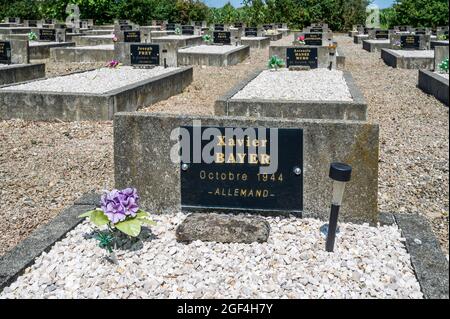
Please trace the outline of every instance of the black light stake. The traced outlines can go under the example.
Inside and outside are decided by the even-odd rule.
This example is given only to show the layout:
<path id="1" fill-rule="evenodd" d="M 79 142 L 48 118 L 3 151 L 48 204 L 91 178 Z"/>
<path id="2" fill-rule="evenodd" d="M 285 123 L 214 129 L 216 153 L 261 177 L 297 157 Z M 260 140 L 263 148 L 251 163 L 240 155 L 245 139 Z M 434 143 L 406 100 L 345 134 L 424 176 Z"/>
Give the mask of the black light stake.
<path id="1" fill-rule="evenodd" d="M 326 252 L 333 252 L 334 248 L 338 217 L 339 211 L 342 201 L 346 182 L 350 181 L 352 168 L 348 165 L 343 163 L 331 163 L 330 168 L 329 176 L 333 181 L 333 191 L 331 209 L 327 235 L 326 242 Z"/>

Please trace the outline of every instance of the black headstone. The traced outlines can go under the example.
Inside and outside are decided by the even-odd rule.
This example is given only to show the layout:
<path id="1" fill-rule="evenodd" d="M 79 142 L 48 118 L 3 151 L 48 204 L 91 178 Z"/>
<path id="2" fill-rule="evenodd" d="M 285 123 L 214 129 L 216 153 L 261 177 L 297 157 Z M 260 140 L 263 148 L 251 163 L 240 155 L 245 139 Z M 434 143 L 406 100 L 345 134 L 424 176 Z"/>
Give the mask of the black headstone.
<path id="1" fill-rule="evenodd" d="M 141 35 L 140 31 L 124 31 L 124 42 L 135 42 L 140 43 L 141 41 Z"/>
<path id="2" fill-rule="evenodd" d="M 174 31 L 176 28 L 176 27 L 175 23 L 168 23 L 166 26 L 166 30 L 170 31 Z"/>
<path id="3" fill-rule="evenodd" d="M 0 41 L 0 63 L 3 64 L 10 64 L 11 62 L 11 46 L 9 41 Z"/>
<path id="4" fill-rule="evenodd" d="M 222 44 L 226 44 L 224 45 L 231 44 L 231 33 L 227 31 L 214 31 L 213 34 L 213 43 Z"/>
<path id="5" fill-rule="evenodd" d="M 120 25 L 120 30 L 123 31 L 128 31 L 132 30 L 133 26 L 132 28 L 132 25 L 131 25 L 123 24 L 125 25 Z"/>
<path id="6" fill-rule="evenodd" d="M 217 31 L 224 31 L 225 29 L 224 24 L 215 24 L 214 26 L 214 30 Z"/>
<path id="7" fill-rule="evenodd" d="M 213 134 L 208 140 L 193 141 L 193 127 L 184 127 L 190 134 L 190 148 L 191 160 L 187 163 L 181 163 L 181 205 L 183 209 L 214 209 L 228 211 L 242 211 L 301 212 L 303 208 L 303 129 L 277 129 L 278 138 L 276 139 L 269 128 L 260 128 L 264 132 L 256 130 L 256 136 L 237 137 L 232 134 L 227 136 L 227 129 L 223 127 L 216 127 L 220 133 Z M 209 143 L 216 146 L 210 151 L 214 159 L 212 163 L 206 163 L 202 160 L 198 163 L 193 163 L 192 158 L 195 142 L 201 143 L 201 149 Z M 261 166 L 267 166 L 267 162 L 273 160 L 276 155 L 278 165 L 276 171 L 272 174 L 262 174 L 259 170 Z M 201 127 L 201 136 L 207 127 Z M 225 151 L 225 145 L 230 148 L 230 152 Z M 256 145 L 255 149 L 248 146 Z M 244 145 L 238 148 L 234 145 Z M 278 150 L 274 146 L 278 144 Z"/>
<path id="8" fill-rule="evenodd" d="M 196 27 L 202 27 L 203 25 L 203 21 L 195 21 L 194 24 Z"/>
<path id="9" fill-rule="evenodd" d="M 243 27 L 243 23 L 239 23 L 241 22 L 237 23 L 234 23 L 234 27 L 237 28 L 242 28 Z"/>
<path id="10" fill-rule="evenodd" d="M 119 19 L 118 22 L 119 25 L 127 25 L 128 24 L 128 20 L 123 19 Z"/>
<path id="11" fill-rule="evenodd" d="M 244 33 L 246 37 L 256 37 L 258 34 L 258 29 L 255 27 L 249 27 L 245 28 L 245 29 Z"/>
<path id="12" fill-rule="evenodd" d="M 188 25 L 184 25 L 180 27 L 182 28 L 181 29 L 182 35 L 194 35 L 194 26 Z"/>
<path id="13" fill-rule="evenodd" d="M 375 33 L 375 38 L 378 39 L 389 39 L 389 31 L 387 30 L 376 30 Z"/>
<path id="14" fill-rule="evenodd" d="M 8 23 L 16 23 L 17 22 L 16 18 L 10 18 L 12 17 L 8 18 Z"/>
<path id="15" fill-rule="evenodd" d="M 401 47 L 401 48 L 406 49 L 419 49 L 420 47 L 420 36 L 414 35 L 404 35 L 400 37 Z"/>
<path id="16" fill-rule="evenodd" d="M 42 41 L 48 41 L 55 42 L 56 40 L 56 30 L 54 29 L 39 29 L 39 40 Z"/>
<path id="17" fill-rule="evenodd" d="M 322 41 L 322 34 L 318 33 L 306 33 L 304 34 L 305 38 L 304 41 L 306 45 L 317 46 L 322 46 L 323 42 Z"/>
<path id="18" fill-rule="evenodd" d="M 311 29 L 310 27 L 310 32 L 324 33 L 323 32 L 323 28 L 317 27 L 312 27 Z"/>
<path id="19" fill-rule="evenodd" d="M 53 24 L 53 19 L 45 19 L 44 23 L 45 21 L 45 24 Z"/>
<path id="20" fill-rule="evenodd" d="M 264 30 L 272 30 L 273 29 L 273 25 L 271 24 L 264 24 L 263 26 Z"/>
<path id="21" fill-rule="evenodd" d="M 287 48 L 286 55 L 286 67 L 293 66 L 308 66 L 312 69 L 318 68 L 318 48 L 296 47 L 294 48 Z"/>
<path id="22" fill-rule="evenodd" d="M 37 20 L 28 20 L 28 27 L 37 27 Z"/>
<path id="23" fill-rule="evenodd" d="M 130 44 L 131 65 L 160 65 L 160 49 L 159 45 L 155 44 Z"/>

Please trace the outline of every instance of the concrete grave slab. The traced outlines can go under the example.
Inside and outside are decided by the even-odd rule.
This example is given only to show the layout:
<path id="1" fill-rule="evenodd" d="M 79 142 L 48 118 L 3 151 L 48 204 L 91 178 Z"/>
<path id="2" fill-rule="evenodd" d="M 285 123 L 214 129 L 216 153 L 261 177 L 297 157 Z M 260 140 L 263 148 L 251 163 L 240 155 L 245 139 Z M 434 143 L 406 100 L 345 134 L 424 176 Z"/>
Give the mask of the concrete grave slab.
<path id="1" fill-rule="evenodd" d="M 404 50 L 382 49 L 381 52 L 381 57 L 386 64 L 394 68 L 413 69 L 425 69 L 432 70 L 434 67 L 434 50 Z"/>
<path id="2" fill-rule="evenodd" d="M 246 45 L 232 46 L 234 45 L 202 45 L 186 48 L 182 48 L 178 50 L 178 65 L 197 65 L 220 66 L 225 66 L 234 65 L 242 62 L 250 55 L 250 47 Z"/>
<path id="3" fill-rule="evenodd" d="M 108 45 L 85 46 L 77 47 L 52 48 L 50 51 L 50 58 L 55 62 L 77 63 L 86 62 L 108 62 L 114 58 L 114 44 Z"/>

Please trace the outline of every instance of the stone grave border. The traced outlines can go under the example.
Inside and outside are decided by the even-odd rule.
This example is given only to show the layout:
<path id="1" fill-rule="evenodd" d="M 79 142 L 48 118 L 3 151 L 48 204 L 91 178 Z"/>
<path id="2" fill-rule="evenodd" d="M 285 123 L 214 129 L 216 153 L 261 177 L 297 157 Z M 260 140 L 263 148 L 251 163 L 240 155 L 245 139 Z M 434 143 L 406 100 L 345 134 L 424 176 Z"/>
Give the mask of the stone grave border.
<path id="1" fill-rule="evenodd" d="M 250 46 L 246 45 L 242 45 L 224 53 L 207 53 L 209 52 L 202 53 L 184 52 L 178 51 L 177 56 L 178 61 L 178 65 L 199 65 L 216 66 L 221 67 L 235 65 L 242 62 L 250 56 Z"/>
<path id="2" fill-rule="evenodd" d="M 53 120 L 58 119 L 63 121 L 98 120 L 112 120 L 115 112 L 128 110 L 134 111 L 145 105 L 150 105 L 180 93 L 193 81 L 193 67 L 179 67 L 179 69 L 109 91 L 105 93 L 68 93 L 37 91 L 22 91 L 10 90 L 0 91 L 0 119 L 18 118 L 28 120 Z M 87 71 L 75 72 L 71 74 L 93 71 L 88 69 Z"/>
<path id="3" fill-rule="evenodd" d="M 411 69 L 425 69 L 432 70 L 434 67 L 434 57 L 430 58 L 426 57 L 405 57 L 395 52 L 391 49 L 381 49 L 381 57 L 385 63 L 385 64 L 394 68 Z"/>
<path id="4" fill-rule="evenodd" d="M 0 70 L 0 87 L 7 86 L 20 83 L 21 82 L 27 82 L 33 80 L 45 78 L 45 63 L 39 63 L 37 64 L 12 64 L 6 67 L 2 67 Z"/>
<path id="5" fill-rule="evenodd" d="M 389 39 L 387 43 L 381 42 L 369 42 L 377 39 L 365 39 L 362 41 L 362 45 L 363 49 L 369 52 L 372 52 L 381 51 L 381 49 L 388 48 L 390 47 L 390 44 Z"/>
<path id="6" fill-rule="evenodd" d="M 437 99 L 449 107 L 449 80 L 431 71 L 427 70 L 419 70 L 418 81 L 418 87 L 423 91 L 428 94 L 432 95 Z"/>
<path id="7" fill-rule="evenodd" d="M 100 48 L 88 49 L 83 48 L 83 46 L 77 47 L 78 46 L 70 47 L 58 47 L 50 49 L 50 59 L 55 62 L 75 63 L 92 62 L 106 62 L 114 59 L 114 48 L 112 40 L 111 49 Z M 94 46 L 88 46 L 91 47 L 96 47 Z"/>
<path id="8" fill-rule="evenodd" d="M 397 225 L 406 239 L 405 246 L 411 257 L 411 263 L 425 299 L 449 299 L 449 264 L 441 249 L 439 244 L 427 220 L 422 216 L 414 214 L 380 213 L 380 225 Z M 100 194 L 91 192 L 83 195 L 71 206 L 65 209 L 48 223 L 38 228 L 29 236 L 0 258 L 0 292 L 23 274 L 26 268 L 34 264 L 35 259 L 44 252 L 48 252 L 55 243 L 63 239 L 65 235 L 83 221 L 79 215 L 89 210 L 99 207 Z"/>
<path id="9" fill-rule="evenodd" d="M 53 48 L 71 47 L 75 47 L 75 42 L 70 42 L 66 41 L 68 42 L 48 43 L 46 44 L 33 46 L 29 46 L 29 55 L 30 59 L 34 59 L 38 60 L 43 59 L 48 59 L 50 56 L 50 50 Z"/>
<path id="10" fill-rule="evenodd" d="M 293 101 L 288 101 L 257 99 L 237 99 L 233 100 L 232 97 L 246 86 L 261 73 L 264 69 L 259 69 L 253 73 L 215 101 L 214 110 L 214 115 L 229 116 L 250 116 L 255 115 L 265 117 L 272 117 L 317 119 L 354 120 L 364 121 L 367 120 L 367 104 L 363 95 L 357 86 L 350 72 L 343 71 L 344 77 L 351 95 L 354 101 L 313 101 L 309 100 Z M 308 113 L 308 116 L 303 115 Z"/>

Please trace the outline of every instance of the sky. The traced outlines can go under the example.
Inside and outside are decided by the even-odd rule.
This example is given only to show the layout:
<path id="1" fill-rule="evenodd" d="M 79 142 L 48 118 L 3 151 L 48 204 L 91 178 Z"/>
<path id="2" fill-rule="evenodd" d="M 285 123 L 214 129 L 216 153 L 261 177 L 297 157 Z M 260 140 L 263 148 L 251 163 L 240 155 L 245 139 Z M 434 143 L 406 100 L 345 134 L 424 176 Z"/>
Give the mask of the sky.
<path id="1" fill-rule="evenodd" d="M 242 0 L 203 0 L 208 6 L 213 7 L 221 7 L 229 1 L 230 1 L 233 6 L 237 7 L 241 6 L 241 4 Z M 381 8 L 385 8 L 391 6 L 394 1 L 395 0 L 374 0 L 374 4 L 378 5 Z"/>

